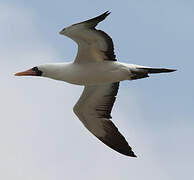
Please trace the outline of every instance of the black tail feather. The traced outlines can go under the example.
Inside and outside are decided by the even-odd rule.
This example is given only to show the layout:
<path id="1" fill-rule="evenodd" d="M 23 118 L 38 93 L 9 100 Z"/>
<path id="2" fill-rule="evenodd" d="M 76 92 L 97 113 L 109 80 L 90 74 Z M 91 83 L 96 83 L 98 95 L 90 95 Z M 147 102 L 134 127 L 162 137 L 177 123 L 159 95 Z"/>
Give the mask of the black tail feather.
<path id="1" fill-rule="evenodd" d="M 177 71 L 175 69 L 171 69 L 161 68 L 136 68 L 138 69 L 147 71 L 148 75 L 150 72 L 150 74 L 155 73 L 165 73 Z"/>

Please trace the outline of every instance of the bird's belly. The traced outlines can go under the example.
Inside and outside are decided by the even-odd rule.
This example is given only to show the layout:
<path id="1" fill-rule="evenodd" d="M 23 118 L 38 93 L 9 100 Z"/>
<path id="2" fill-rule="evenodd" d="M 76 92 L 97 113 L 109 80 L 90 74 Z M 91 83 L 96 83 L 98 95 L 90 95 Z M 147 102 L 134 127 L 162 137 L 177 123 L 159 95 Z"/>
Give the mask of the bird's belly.
<path id="1" fill-rule="evenodd" d="M 82 85 L 96 85 L 105 83 L 109 83 L 122 81 L 128 79 L 129 73 L 128 69 L 116 66 L 104 66 L 106 65 L 100 66 L 99 63 L 96 67 L 96 65 L 91 65 L 93 66 L 86 67 L 86 65 L 77 67 L 78 68 L 74 68 L 74 72 L 75 73 L 71 72 L 71 75 L 67 76 L 70 77 L 64 81 L 66 81 L 73 84 Z"/>
<path id="2" fill-rule="evenodd" d="M 95 73 L 91 74 L 87 74 L 83 73 L 84 74 L 81 74 L 74 79 L 72 79 L 70 83 L 81 85 L 94 85 L 106 83 L 116 82 L 120 81 L 125 80 L 125 78 L 120 76 L 120 77 L 115 74 L 116 73 L 112 73 L 106 74 L 108 73 L 93 74 Z"/>

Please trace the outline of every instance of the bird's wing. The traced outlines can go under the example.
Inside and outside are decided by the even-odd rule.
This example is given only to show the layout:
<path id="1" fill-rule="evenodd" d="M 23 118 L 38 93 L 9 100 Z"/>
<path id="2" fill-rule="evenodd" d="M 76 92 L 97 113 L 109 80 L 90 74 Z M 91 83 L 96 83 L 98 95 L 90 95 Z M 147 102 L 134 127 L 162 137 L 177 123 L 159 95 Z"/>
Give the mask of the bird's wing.
<path id="1" fill-rule="evenodd" d="M 113 42 L 109 35 L 104 32 L 100 30 L 95 29 L 96 25 L 107 17 L 107 16 L 111 13 L 107 11 L 99 16 L 83 22 L 75 24 L 63 29 L 60 33 L 61 34 L 65 35 L 75 41 L 78 45 L 78 50 L 77 55 L 75 59 L 75 63 L 94 62 L 100 62 L 105 60 L 116 61 L 116 58 L 114 52 L 114 47 Z"/>
<path id="2" fill-rule="evenodd" d="M 110 119 L 111 119 L 111 112 L 113 105 L 115 101 L 119 86 L 119 82 L 115 83 L 108 84 L 95 86 L 85 86 L 84 90 L 80 98 L 77 103 L 74 107 L 74 111 L 75 113 L 87 129 L 106 145 L 120 153 L 129 156 L 136 157 L 136 156 L 121 133 L 119 132 L 117 128 Z"/>

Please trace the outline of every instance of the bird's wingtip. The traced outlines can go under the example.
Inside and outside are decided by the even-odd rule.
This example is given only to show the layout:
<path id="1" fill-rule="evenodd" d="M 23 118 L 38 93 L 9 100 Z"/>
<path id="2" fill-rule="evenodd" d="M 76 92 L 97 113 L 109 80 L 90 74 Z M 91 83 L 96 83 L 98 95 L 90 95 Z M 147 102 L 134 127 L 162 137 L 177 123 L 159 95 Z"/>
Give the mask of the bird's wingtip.
<path id="1" fill-rule="evenodd" d="M 133 151 L 130 151 L 129 155 L 130 157 L 134 157 L 137 158 L 137 157 Z"/>
<path id="2" fill-rule="evenodd" d="M 108 10 L 105 12 L 107 15 L 111 14 L 111 12 L 112 11 Z"/>

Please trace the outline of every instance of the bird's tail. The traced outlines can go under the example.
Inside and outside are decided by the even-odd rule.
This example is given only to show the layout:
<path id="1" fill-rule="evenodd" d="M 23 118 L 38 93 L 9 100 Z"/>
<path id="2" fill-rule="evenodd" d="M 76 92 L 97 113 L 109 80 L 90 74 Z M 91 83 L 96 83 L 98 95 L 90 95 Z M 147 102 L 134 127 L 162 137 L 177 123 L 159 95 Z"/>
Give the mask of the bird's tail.
<path id="1" fill-rule="evenodd" d="M 167 73 L 177 71 L 174 69 L 158 68 L 154 68 L 141 66 L 137 66 L 136 68 L 132 70 L 133 75 L 131 79 L 134 80 L 134 79 L 138 79 L 142 78 L 149 77 L 149 74 L 163 73 Z"/>
<path id="2" fill-rule="evenodd" d="M 161 68 L 137 68 L 137 69 L 145 71 L 149 74 L 158 73 L 165 73 L 177 71 L 175 69 L 171 69 Z"/>

